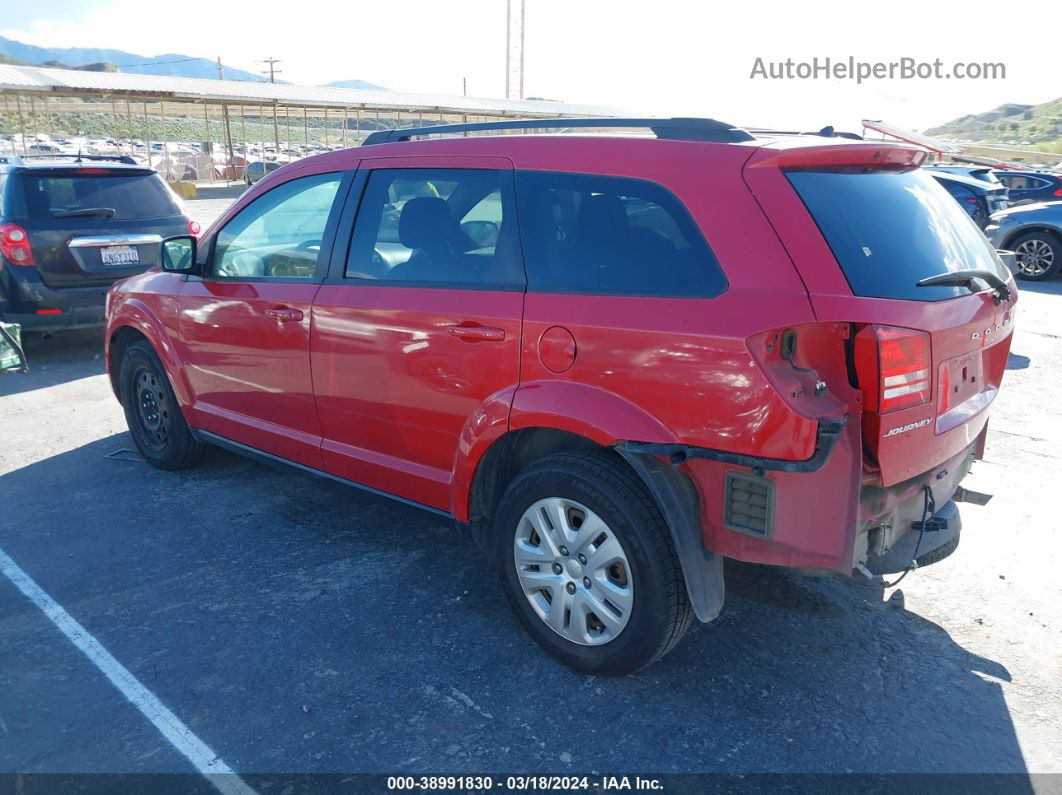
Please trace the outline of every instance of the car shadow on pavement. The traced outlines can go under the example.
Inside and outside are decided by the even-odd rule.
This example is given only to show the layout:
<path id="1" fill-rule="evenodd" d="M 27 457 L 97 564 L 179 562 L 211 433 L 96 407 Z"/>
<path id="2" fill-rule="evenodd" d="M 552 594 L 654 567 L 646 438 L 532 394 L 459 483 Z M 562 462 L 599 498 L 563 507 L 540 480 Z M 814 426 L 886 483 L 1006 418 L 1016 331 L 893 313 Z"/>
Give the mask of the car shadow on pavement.
<path id="1" fill-rule="evenodd" d="M 1030 357 L 1010 352 L 1004 369 L 1011 370 L 1018 370 L 1027 369 L 1030 364 Z"/>
<path id="2" fill-rule="evenodd" d="M 39 334 L 29 334 L 23 341 L 23 348 L 27 358 L 29 371 L 25 373 L 17 372 L 0 372 L 0 396 L 13 395 L 53 386 L 104 372 L 102 329 L 88 329 L 70 332 L 61 332 L 46 337 Z"/>
<path id="3" fill-rule="evenodd" d="M 577 674 L 548 658 L 521 630 L 506 603 L 498 576 L 439 518 L 333 483 L 314 480 L 213 451 L 197 470 L 161 473 L 141 461 L 103 458 L 133 443 L 121 433 L 0 476 L 0 546 L 224 758 L 239 760 L 241 770 L 260 772 L 408 772 L 671 773 L 704 772 L 1010 773 L 1010 792 L 1032 791 L 1001 684 L 1012 678 L 1003 664 L 969 651 L 940 626 L 905 608 L 900 590 L 885 602 L 880 581 L 804 577 L 779 569 L 729 562 L 727 605 L 716 623 L 695 626 L 670 656 L 634 676 L 606 678 Z M 11 680 L 26 683 L 12 716 L 27 736 L 55 732 L 48 719 L 51 677 L 69 674 L 36 669 L 40 644 L 67 642 L 49 627 L 28 639 L 3 617 L 34 609 L 0 580 L 0 647 L 27 669 L 10 671 Z M 5 764 L 19 770 L 19 742 L 9 741 Z M 93 770 L 110 771 L 117 762 L 101 758 Z M 62 753 L 47 763 L 63 769 Z"/>

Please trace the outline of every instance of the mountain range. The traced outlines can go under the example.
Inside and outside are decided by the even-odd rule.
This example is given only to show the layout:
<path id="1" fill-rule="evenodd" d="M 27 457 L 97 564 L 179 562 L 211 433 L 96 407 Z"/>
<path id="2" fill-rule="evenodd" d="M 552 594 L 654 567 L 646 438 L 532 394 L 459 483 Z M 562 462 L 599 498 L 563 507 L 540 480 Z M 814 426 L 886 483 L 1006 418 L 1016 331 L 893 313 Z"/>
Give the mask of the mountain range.
<path id="1" fill-rule="evenodd" d="M 27 44 L 0 36 L 0 62 L 61 68 L 86 69 L 150 75 L 218 79 L 217 60 L 174 53 L 146 56 L 115 49 L 93 48 L 50 48 Z M 264 82 L 263 75 L 223 65 L 225 78 L 232 80 Z M 343 80 L 324 84 L 330 87 L 336 87 L 386 90 L 381 86 L 361 80 Z"/>
<path id="2" fill-rule="evenodd" d="M 928 135 L 956 140 L 1027 145 L 1047 144 L 1062 141 L 1062 97 L 1055 100 L 1035 105 L 1010 103 L 1001 105 L 993 110 L 978 114 L 969 114 L 925 131 Z"/>

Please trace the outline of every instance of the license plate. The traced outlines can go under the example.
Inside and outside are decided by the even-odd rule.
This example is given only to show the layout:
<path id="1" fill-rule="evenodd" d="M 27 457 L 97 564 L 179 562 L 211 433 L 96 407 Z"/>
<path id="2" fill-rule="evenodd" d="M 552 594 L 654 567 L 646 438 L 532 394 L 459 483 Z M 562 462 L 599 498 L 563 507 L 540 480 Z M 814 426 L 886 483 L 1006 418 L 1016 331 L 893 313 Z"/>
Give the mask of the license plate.
<path id="1" fill-rule="evenodd" d="M 139 263 L 139 258 L 138 249 L 134 246 L 122 245 L 101 248 L 101 257 L 103 265 L 120 265 L 135 264 Z"/>

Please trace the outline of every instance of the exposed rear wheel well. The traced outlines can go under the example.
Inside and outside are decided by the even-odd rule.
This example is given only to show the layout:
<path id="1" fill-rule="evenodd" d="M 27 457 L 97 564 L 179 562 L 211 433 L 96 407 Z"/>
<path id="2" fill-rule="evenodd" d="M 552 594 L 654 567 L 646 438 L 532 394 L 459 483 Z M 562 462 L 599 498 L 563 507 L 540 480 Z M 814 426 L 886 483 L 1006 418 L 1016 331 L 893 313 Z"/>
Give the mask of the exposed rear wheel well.
<path id="1" fill-rule="evenodd" d="M 108 366 L 112 388 L 116 396 L 121 400 L 121 394 L 119 374 L 123 357 L 126 350 L 130 345 L 138 341 L 147 339 L 141 332 L 129 326 L 122 326 L 112 335 L 109 343 Z"/>
<path id="2" fill-rule="evenodd" d="M 472 538 L 479 547 L 490 554 L 492 549 L 490 538 L 492 520 L 505 489 L 518 473 L 536 461 L 559 452 L 608 449 L 578 434 L 550 428 L 529 428 L 509 432 L 494 442 L 478 463 L 471 488 L 469 518 Z M 610 451 L 624 467 L 630 467 L 618 454 Z"/>

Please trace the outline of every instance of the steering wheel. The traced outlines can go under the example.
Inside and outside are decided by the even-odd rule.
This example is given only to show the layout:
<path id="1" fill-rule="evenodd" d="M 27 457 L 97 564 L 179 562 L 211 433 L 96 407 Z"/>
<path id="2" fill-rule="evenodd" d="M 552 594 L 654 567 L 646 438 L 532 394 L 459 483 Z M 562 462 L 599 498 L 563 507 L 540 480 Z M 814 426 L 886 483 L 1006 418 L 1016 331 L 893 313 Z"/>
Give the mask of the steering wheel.
<path id="1" fill-rule="evenodd" d="M 224 257 L 217 271 L 222 275 L 232 277 L 250 277 L 263 275 L 264 265 L 260 257 L 248 251 L 241 251 L 229 257 Z"/>

